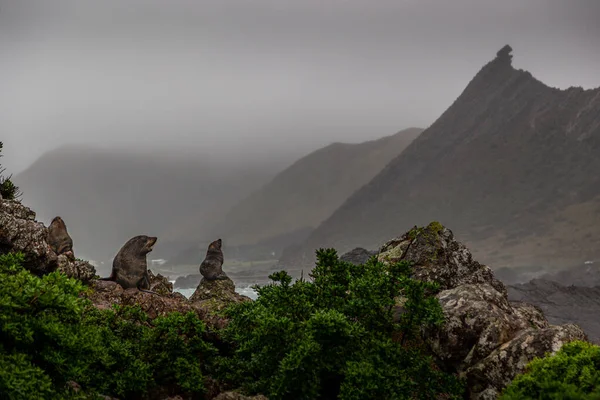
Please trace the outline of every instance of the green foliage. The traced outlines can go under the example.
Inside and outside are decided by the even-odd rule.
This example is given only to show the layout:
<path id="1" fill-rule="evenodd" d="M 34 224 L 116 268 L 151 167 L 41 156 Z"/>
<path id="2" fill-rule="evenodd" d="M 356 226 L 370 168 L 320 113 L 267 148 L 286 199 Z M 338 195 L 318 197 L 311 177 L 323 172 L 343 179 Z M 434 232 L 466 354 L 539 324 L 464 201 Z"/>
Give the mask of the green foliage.
<path id="1" fill-rule="evenodd" d="M 409 348 L 391 339 L 395 331 L 402 329 L 405 337 L 416 338 L 414 334 L 424 327 L 443 323 L 443 315 L 440 305 L 431 295 L 437 288 L 433 285 L 409 279 L 410 267 L 406 262 L 387 266 L 373 259 L 359 267 L 339 260 L 334 250 L 319 250 L 317 254 L 318 262 L 311 275 L 312 282 L 301 280 L 292 283 L 292 279 L 284 270 L 271 275 L 272 284 L 257 288 L 259 298 L 254 302 L 242 303 L 225 310 L 231 321 L 223 334 L 235 349 L 229 357 L 221 359 L 220 372 L 223 379 L 251 393 L 263 393 L 271 399 L 407 399 L 411 398 L 432 399 L 443 393 L 449 398 L 462 396 L 462 386 L 454 377 L 437 370 L 432 360 L 417 347 Z M 405 312 L 398 325 L 393 322 L 393 307 L 398 297 L 403 297 Z"/>
<path id="2" fill-rule="evenodd" d="M 3 174 L 5 169 L 0 166 L 0 194 L 3 199 L 16 200 L 20 198 L 22 194 L 18 187 L 14 185 L 14 184 L 11 180 L 12 176 L 4 177 Z M 3 148 L 3 144 L 4 143 L 0 142 L 0 157 L 2 157 L 1 153 Z"/>
<path id="3" fill-rule="evenodd" d="M 184 315 L 175 313 L 149 321 L 147 315 L 138 307 L 116 307 L 111 310 L 98 310 L 87 300 L 78 295 L 86 288 L 79 282 L 56 271 L 39 279 L 21 267 L 22 256 L 8 254 L 0 256 L 0 384 L 1 398 L 16 399 L 45 398 L 74 398 L 75 394 L 67 389 L 69 381 L 77 382 L 87 394 L 98 393 L 126 398 L 139 398 L 158 387 L 173 391 L 200 394 L 204 392 L 203 373 L 208 366 L 205 357 L 215 354 L 215 349 L 201 339 L 206 326 L 192 313 Z"/>
<path id="4" fill-rule="evenodd" d="M 548 357 L 534 359 L 527 367 L 525 373 L 519 376 L 509 385 L 501 396 L 501 400 L 554 399 L 585 400 L 600 400 L 600 347 L 586 342 L 575 341 L 564 345 L 556 354 Z"/>

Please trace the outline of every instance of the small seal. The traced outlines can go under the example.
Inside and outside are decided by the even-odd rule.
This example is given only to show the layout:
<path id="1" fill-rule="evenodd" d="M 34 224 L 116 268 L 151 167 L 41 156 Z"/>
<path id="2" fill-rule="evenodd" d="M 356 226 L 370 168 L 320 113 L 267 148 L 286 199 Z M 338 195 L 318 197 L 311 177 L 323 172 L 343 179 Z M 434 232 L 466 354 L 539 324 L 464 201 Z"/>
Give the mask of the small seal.
<path id="1" fill-rule="evenodd" d="M 222 269 L 222 265 L 224 260 L 223 253 L 221 249 L 222 244 L 222 240 L 219 239 L 209 244 L 206 256 L 199 268 L 200 272 L 205 279 L 210 280 L 220 280 L 229 279 Z"/>
<path id="2" fill-rule="evenodd" d="M 153 247 L 157 240 L 157 237 L 151 237 L 144 235 L 139 235 L 128 240 L 118 252 L 113 261 L 112 271 L 110 277 L 106 278 L 101 278 L 101 280 L 107 280 L 114 281 L 125 289 L 136 288 L 140 291 L 154 294 L 158 294 L 148 290 L 150 287 L 150 281 L 147 266 L 146 255 L 152 251 Z"/>
<path id="3" fill-rule="evenodd" d="M 58 255 L 65 254 L 73 251 L 73 243 L 72 239 L 68 233 L 66 225 L 63 220 L 60 216 L 56 216 L 52 221 L 48 228 L 47 241 L 53 251 Z"/>

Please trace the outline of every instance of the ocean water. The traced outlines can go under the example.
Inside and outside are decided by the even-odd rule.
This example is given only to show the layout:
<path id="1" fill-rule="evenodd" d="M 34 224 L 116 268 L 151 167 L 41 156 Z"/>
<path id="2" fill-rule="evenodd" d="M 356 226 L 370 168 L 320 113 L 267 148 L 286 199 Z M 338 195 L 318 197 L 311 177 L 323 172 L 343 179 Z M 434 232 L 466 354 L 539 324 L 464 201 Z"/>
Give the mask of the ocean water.
<path id="1" fill-rule="evenodd" d="M 248 296 L 249 297 L 254 300 L 257 298 L 257 294 L 255 290 L 250 287 L 236 287 L 236 292 L 242 295 Z M 175 288 L 174 291 L 183 294 L 185 297 L 189 298 L 194 293 L 195 289 L 179 289 Z"/>

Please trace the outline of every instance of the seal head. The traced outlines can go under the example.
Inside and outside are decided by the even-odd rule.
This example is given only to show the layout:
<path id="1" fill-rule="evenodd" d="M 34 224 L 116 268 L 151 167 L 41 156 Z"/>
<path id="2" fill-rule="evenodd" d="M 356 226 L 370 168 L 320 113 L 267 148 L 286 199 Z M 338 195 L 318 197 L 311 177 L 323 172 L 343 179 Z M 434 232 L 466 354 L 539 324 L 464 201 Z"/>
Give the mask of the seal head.
<path id="1" fill-rule="evenodd" d="M 221 249 L 223 240 L 219 239 L 209 244 L 206 256 L 199 268 L 200 272 L 205 279 L 210 280 L 221 280 L 228 279 L 228 276 L 223 272 L 222 267 L 224 259 L 222 250 Z"/>
<path id="2" fill-rule="evenodd" d="M 150 280 L 148 274 L 146 255 L 152 251 L 154 245 L 157 241 L 157 237 L 151 237 L 144 235 L 139 235 L 128 240 L 118 252 L 113 261 L 112 272 L 110 277 L 102 280 L 113 280 L 125 289 L 136 288 L 141 291 L 147 291 L 150 287 Z"/>
<path id="3" fill-rule="evenodd" d="M 72 239 L 68 233 L 66 225 L 63 220 L 60 216 L 56 216 L 52 221 L 48 228 L 47 241 L 53 251 L 58 255 L 65 254 L 73 251 L 73 243 Z"/>

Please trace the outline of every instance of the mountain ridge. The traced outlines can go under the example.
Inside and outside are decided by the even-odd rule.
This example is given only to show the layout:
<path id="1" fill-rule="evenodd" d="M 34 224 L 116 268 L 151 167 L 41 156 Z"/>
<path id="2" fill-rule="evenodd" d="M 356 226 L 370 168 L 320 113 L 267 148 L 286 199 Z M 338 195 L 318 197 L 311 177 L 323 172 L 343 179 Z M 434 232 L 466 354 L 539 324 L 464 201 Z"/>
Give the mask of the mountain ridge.
<path id="1" fill-rule="evenodd" d="M 377 248 L 387 238 L 416 225 L 422 225 L 434 220 L 453 227 L 480 259 L 501 266 L 537 261 L 494 256 L 511 248 L 511 241 L 523 241 L 525 237 L 531 244 L 528 249 L 536 252 L 540 262 L 551 262 L 555 246 L 564 244 L 564 231 L 547 243 L 538 244 L 545 234 L 565 209 L 588 202 L 600 205 L 600 179 L 594 171 L 600 170 L 600 163 L 594 155 L 600 147 L 600 89 L 569 88 L 563 90 L 546 86 L 526 71 L 513 68 L 510 46 L 505 46 L 479 71 L 449 108 L 427 129 L 377 175 L 351 196 L 311 234 L 299 249 L 287 252 L 279 263 L 288 267 L 313 265 L 315 248 L 334 247 L 342 253 L 356 247 Z M 588 253 L 599 253 L 593 246 L 600 237 L 598 233 L 589 231 L 573 237 L 568 245 L 583 245 Z M 486 243 L 502 236 L 504 243 Z M 597 221 L 600 214 L 599 208 L 595 215 Z M 551 254 L 544 258 L 544 250 Z M 584 235 L 591 235 L 584 242 Z"/>
<path id="2" fill-rule="evenodd" d="M 379 172 L 391 158 L 403 151 L 405 147 L 421 133 L 423 129 L 414 127 L 402 130 L 392 135 L 359 143 L 348 143 L 336 142 L 315 151 L 299 159 L 287 168 L 273 177 L 273 179 L 234 206 L 214 230 L 220 232 L 220 236 L 227 237 L 232 244 L 252 244 L 300 229 L 313 228 L 333 212 L 347 197 Z"/>

